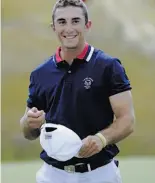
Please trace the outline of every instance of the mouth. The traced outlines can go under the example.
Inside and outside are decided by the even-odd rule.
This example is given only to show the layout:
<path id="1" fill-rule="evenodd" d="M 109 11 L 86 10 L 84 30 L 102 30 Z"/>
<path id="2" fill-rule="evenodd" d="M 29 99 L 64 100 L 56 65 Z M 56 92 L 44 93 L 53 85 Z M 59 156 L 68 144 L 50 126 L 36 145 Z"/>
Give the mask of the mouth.
<path id="1" fill-rule="evenodd" d="M 64 38 L 69 39 L 73 39 L 77 37 L 77 35 L 71 35 L 69 36 L 63 36 Z"/>

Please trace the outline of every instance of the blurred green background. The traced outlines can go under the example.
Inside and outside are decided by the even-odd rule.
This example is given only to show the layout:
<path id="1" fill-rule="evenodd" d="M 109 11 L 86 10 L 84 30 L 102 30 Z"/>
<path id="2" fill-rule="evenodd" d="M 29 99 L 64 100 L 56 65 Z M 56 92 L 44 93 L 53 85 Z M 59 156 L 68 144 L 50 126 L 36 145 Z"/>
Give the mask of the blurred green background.
<path id="1" fill-rule="evenodd" d="M 136 155 L 140 156 L 144 155 L 148 156 L 155 155 L 155 10 L 155 0 L 130 1 L 124 0 L 101 0 L 95 1 L 91 0 L 91 2 L 88 6 L 93 24 L 92 30 L 88 36 L 88 42 L 110 54 L 119 58 L 125 67 L 133 88 L 132 92 L 133 96 L 136 116 L 136 127 L 135 131 L 130 137 L 119 144 L 121 151 L 120 156 L 127 156 Z M 33 69 L 51 55 L 52 55 L 59 44 L 55 36 L 49 26 L 51 19 L 52 6 L 55 1 L 45 0 L 47 1 L 34 0 L 32 1 L 6 0 L 2 2 L 2 99 L 2 124 L 1 135 L 2 139 L 1 148 L 2 162 L 24 160 L 38 159 L 41 148 L 38 140 L 34 141 L 29 141 L 24 139 L 19 126 L 19 121 L 24 113 L 26 105 L 26 101 L 28 93 L 29 75 Z"/>

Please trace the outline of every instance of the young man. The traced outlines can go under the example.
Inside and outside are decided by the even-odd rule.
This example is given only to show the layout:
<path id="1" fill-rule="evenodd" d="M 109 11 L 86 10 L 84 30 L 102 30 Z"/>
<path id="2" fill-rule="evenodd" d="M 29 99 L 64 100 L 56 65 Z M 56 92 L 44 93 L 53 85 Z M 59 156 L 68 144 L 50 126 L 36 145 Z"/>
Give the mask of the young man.
<path id="1" fill-rule="evenodd" d="M 25 113 L 20 122 L 25 138 L 32 140 L 40 136 L 40 127 L 45 122 L 50 123 L 61 124 L 71 129 L 78 134 L 83 141 L 83 146 L 79 153 L 79 158 L 75 157 L 65 162 L 61 162 L 49 157 L 45 151 L 41 152 L 40 156 L 44 163 L 43 167 L 37 172 L 37 183 L 84 183 L 88 182 L 97 183 L 121 183 L 121 179 L 118 166 L 113 159 L 120 152 L 115 144 L 128 136 L 133 132 L 134 120 L 135 120 L 132 99 L 130 83 L 123 67 L 117 58 L 113 58 L 107 55 L 102 51 L 86 43 L 85 37 L 91 26 L 91 22 L 88 18 L 88 14 L 86 6 L 81 0 L 58 0 L 53 10 L 53 22 L 52 27 L 60 41 L 61 46 L 54 55 L 50 57 L 48 61 L 37 68 L 30 74 L 29 97 L 27 101 L 27 107 Z M 71 173 L 66 171 L 66 167 L 70 169 Z"/>

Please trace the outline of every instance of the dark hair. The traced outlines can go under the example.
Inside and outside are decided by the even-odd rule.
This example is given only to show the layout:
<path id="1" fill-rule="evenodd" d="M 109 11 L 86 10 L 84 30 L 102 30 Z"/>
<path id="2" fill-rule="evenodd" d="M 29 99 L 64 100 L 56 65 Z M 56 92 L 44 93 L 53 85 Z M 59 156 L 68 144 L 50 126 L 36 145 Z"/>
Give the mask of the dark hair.
<path id="1" fill-rule="evenodd" d="M 85 22 L 87 25 L 88 21 L 88 12 L 87 8 L 85 4 L 82 0 L 58 0 L 55 5 L 53 9 L 52 16 L 53 24 L 54 22 L 54 17 L 55 13 L 58 8 L 68 7 L 69 6 L 78 7 L 82 8 L 85 18 Z"/>

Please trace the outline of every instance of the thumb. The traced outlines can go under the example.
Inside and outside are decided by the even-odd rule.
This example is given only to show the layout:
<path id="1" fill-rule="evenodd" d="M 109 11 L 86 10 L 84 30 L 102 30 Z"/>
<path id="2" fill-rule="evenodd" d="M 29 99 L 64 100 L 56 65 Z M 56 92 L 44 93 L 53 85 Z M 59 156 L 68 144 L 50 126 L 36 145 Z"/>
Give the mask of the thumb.
<path id="1" fill-rule="evenodd" d="M 35 107 L 34 107 L 30 110 L 35 113 L 39 110 Z"/>
<path id="2" fill-rule="evenodd" d="M 37 111 L 40 116 L 44 114 L 44 111 L 42 110 L 38 111 L 40 110 Z"/>

